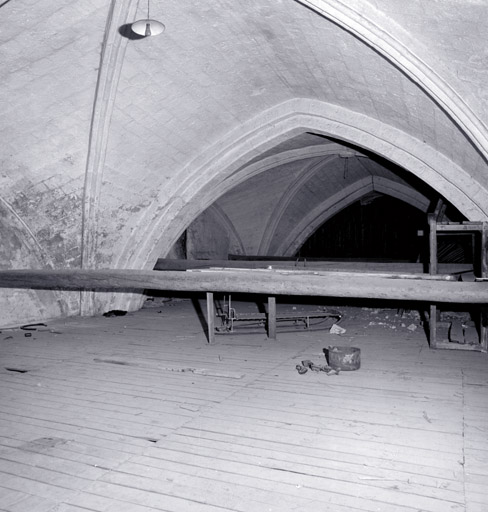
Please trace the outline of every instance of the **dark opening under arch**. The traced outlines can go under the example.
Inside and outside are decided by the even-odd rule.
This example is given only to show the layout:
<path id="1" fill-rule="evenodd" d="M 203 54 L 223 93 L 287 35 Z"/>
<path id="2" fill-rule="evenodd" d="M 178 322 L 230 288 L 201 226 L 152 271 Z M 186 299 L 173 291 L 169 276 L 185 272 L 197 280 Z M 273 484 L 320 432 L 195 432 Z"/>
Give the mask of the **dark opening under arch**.
<path id="1" fill-rule="evenodd" d="M 404 202 L 393 197 L 372 192 L 342 210 L 322 224 L 305 242 L 296 253 L 296 257 L 313 258 L 333 258 L 385 260 L 416 262 L 425 262 L 427 245 L 426 213 Z M 464 262 L 470 258 L 469 240 L 465 245 L 462 240 L 456 242 L 456 252 Z"/>

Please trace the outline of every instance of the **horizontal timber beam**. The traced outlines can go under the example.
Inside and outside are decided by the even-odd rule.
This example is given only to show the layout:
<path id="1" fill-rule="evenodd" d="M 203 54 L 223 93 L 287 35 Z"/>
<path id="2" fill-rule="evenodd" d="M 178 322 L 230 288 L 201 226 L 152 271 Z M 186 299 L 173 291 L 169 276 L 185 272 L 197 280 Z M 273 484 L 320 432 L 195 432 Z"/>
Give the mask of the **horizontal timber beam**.
<path id="1" fill-rule="evenodd" d="M 422 263 L 346 260 L 308 260 L 304 258 L 284 259 L 275 260 L 271 258 L 260 260 L 252 256 L 252 259 L 214 260 L 198 260 L 159 258 L 153 270 L 177 270 L 200 269 L 214 267 L 260 269 L 265 269 L 270 266 L 276 270 L 284 269 L 346 271 L 356 272 L 375 271 L 403 273 L 423 273 L 426 269 Z M 438 263 L 438 269 L 439 273 L 459 274 L 473 271 L 473 264 L 445 263 Z"/>
<path id="2" fill-rule="evenodd" d="M 405 275 L 364 273 L 358 272 L 267 270 L 239 270 L 233 269 L 190 271 L 167 271 L 131 270 L 0 270 L 0 288 L 56 289 L 75 290 L 128 291 L 150 289 L 154 290 L 200 292 L 253 293 L 272 295 L 293 295 L 382 299 L 433 302 L 488 304 L 488 282 L 462 282 L 446 280 L 446 276 L 439 276 L 439 280 L 420 274 Z"/>

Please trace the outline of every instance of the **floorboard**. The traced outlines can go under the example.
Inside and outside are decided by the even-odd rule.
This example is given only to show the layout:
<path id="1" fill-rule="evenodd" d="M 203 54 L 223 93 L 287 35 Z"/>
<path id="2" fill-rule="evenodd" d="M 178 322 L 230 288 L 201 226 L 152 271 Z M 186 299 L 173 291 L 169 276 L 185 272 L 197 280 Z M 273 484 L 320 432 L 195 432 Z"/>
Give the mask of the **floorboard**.
<path id="1" fill-rule="evenodd" d="M 207 344 L 204 324 L 197 310 L 204 311 L 204 304 L 184 299 L 163 300 L 156 298 L 138 312 L 119 317 L 71 318 L 39 326 L 36 330 L 8 329 L 0 334 L 0 512 L 266 512 L 319 510 L 323 512 L 486 512 L 488 508 L 488 355 L 474 352 L 430 351 L 416 311 L 401 316 L 393 309 L 343 307 L 342 335 L 299 329 L 279 333 L 276 341 L 267 340 L 265 332 L 219 334 L 214 345 Z M 325 364 L 324 349 L 332 345 L 360 347 L 361 369 L 329 376 L 310 371 L 301 376 L 294 367 L 305 359 Z M 254 304 L 234 302 L 234 306 L 252 310 Z"/>

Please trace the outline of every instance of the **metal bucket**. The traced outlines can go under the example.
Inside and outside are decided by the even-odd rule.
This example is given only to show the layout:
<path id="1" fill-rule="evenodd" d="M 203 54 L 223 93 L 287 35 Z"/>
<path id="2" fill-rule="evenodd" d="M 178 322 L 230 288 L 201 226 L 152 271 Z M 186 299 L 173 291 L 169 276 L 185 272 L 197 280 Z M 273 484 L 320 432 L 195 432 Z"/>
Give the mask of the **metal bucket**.
<path id="1" fill-rule="evenodd" d="M 329 346 L 327 351 L 328 353 L 328 363 L 330 367 L 336 370 L 347 371 L 360 369 L 360 349 L 355 347 L 345 347 Z"/>

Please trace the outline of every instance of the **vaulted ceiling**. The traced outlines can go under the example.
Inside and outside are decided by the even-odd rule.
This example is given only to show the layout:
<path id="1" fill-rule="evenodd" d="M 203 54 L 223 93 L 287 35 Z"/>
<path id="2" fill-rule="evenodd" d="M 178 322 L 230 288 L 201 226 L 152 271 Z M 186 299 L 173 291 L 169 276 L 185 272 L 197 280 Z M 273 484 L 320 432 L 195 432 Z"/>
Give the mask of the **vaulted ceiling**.
<path id="1" fill-rule="evenodd" d="M 413 202 L 422 209 L 438 193 L 470 220 L 488 219 L 488 5 L 485 0 L 402 1 L 396 0 L 215 0 L 211 2 L 151 0 L 151 16 L 166 24 L 166 31 L 157 37 L 135 38 L 129 24 L 146 15 L 147 3 L 128 0 L 11 0 L 0 4 L 0 44 L 4 77 L 1 91 L 0 200 L 3 267 L 152 268 L 157 257 L 167 253 L 184 230 L 209 206 L 231 204 L 236 214 L 234 228 L 246 239 L 246 229 L 261 232 L 248 242 L 253 250 L 290 252 L 300 241 L 293 231 L 310 232 L 333 211 L 339 197 L 355 198 L 373 189 Z M 63 293 L 57 310 L 49 306 L 46 316 L 78 310 L 78 298 Z M 80 309 L 89 314 L 116 300 L 111 296 L 92 298 Z M 46 301 L 33 293 L 24 299 L 34 318 Z M 344 180 L 344 157 L 350 162 L 347 184 Z M 258 223 L 261 214 L 267 206 L 266 224 Z"/>

